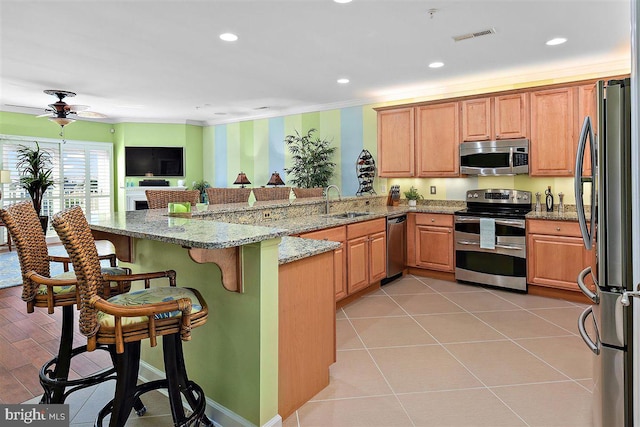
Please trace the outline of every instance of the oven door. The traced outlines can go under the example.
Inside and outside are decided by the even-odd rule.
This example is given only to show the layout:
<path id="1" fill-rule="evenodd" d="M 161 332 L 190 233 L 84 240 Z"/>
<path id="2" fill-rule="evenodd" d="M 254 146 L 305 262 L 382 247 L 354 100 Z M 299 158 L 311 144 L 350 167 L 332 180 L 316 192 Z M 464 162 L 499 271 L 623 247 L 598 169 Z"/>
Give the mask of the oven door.
<path id="1" fill-rule="evenodd" d="M 455 225 L 455 247 L 456 263 L 455 276 L 457 280 L 488 285 L 522 291 L 527 291 L 526 276 L 526 246 L 525 221 L 518 219 L 496 219 L 496 238 L 495 249 L 480 248 L 480 217 L 474 217 L 456 216 Z"/>

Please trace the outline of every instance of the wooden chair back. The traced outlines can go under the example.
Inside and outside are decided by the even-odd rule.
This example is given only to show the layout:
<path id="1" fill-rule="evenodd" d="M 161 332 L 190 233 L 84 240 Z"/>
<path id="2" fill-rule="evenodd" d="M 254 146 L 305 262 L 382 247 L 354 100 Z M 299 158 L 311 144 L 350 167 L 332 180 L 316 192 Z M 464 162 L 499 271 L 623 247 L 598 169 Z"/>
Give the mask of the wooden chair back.
<path id="1" fill-rule="evenodd" d="M 260 188 L 254 188 L 253 191 L 256 201 L 281 200 L 289 199 L 290 195 L 291 187 L 264 187 Z"/>
<path id="2" fill-rule="evenodd" d="M 149 207 L 149 209 L 159 209 L 168 207 L 168 203 L 181 202 L 190 202 L 192 206 L 193 206 L 200 202 L 200 190 L 146 190 L 145 193 Z"/>
<path id="3" fill-rule="evenodd" d="M 27 273 L 34 271 L 42 276 L 50 277 L 50 266 L 46 238 L 39 219 L 31 201 L 25 201 L 0 209 L 0 216 L 11 236 L 16 247 L 23 280 L 22 300 L 29 302 L 34 300 L 39 285 L 27 278 Z"/>
<path id="4" fill-rule="evenodd" d="M 324 190 L 325 189 L 321 187 L 313 188 L 303 188 L 293 187 L 293 191 L 296 198 L 319 197 L 323 197 Z"/>
<path id="5" fill-rule="evenodd" d="M 247 203 L 251 192 L 251 188 L 208 188 L 205 190 L 210 204 L 239 203 Z"/>

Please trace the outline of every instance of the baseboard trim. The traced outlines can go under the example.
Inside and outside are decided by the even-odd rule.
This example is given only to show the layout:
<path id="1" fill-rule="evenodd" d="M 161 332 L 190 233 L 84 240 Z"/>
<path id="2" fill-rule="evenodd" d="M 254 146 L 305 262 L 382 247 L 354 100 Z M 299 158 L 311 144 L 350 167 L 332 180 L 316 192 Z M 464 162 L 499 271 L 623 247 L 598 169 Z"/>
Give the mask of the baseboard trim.
<path id="1" fill-rule="evenodd" d="M 256 427 L 254 424 L 232 411 L 207 397 L 207 406 L 205 411 L 216 427 Z M 140 361 L 139 380 L 146 382 L 165 378 L 164 372 L 147 363 L 144 361 Z M 282 419 L 280 415 L 276 415 L 261 427 L 282 427 Z M 166 395 L 166 391 L 161 389 L 160 392 Z"/>

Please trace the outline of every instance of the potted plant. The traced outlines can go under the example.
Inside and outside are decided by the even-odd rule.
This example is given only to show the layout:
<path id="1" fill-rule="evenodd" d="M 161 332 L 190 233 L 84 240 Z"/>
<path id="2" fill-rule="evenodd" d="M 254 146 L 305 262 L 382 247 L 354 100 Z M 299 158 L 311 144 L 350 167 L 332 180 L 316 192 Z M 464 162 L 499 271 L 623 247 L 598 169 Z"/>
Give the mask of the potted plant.
<path id="1" fill-rule="evenodd" d="M 325 139 L 313 138 L 313 134 L 317 129 L 310 129 L 306 135 L 300 135 L 296 129 L 295 135 L 287 135 L 284 140 L 292 156 L 292 164 L 291 168 L 284 168 L 285 172 L 290 175 L 287 179 L 298 187 L 307 188 L 326 187 L 334 171 L 335 163 L 331 159 L 337 147 L 330 147 L 331 142 Z"/>
<path id="2" fill-rule="evenodd" d="M 192 184 L 192 188 L 195 190 L 199 190 L 200 192 L 200 201 L 203 203 L 207 203 L 206 187 L 207 188 L 211 187 L 210 186 L 208 182 L 204 180 L 201 180 L 197 181 L 193 181 Z"/>
<path id="3" fill-rule="evenodd" d="M 423 196 L 419 194 L 417 189 L 411 185 L 410 190 L 404 192 L 404 194 L 408 201 L 408 205 L 412 207 L 415 207 L 417 203 L 417 200 L 423 199 Z"/>
<path id="4" fill-rule="evenodd" d="M 40 219 L 43 230 L 46 233 L 48 226 L 48 215 L 41 215 L 42 202 L 45 192 L 54 185 L 51 155 L 47 151 L 40 149 L 38 142 L 34 148 L 23 145 L 19 146 L 16 166 L 20 174 L 19 182 L 22 188 L 26 190 L 32 199 L 34 208 Z"/>

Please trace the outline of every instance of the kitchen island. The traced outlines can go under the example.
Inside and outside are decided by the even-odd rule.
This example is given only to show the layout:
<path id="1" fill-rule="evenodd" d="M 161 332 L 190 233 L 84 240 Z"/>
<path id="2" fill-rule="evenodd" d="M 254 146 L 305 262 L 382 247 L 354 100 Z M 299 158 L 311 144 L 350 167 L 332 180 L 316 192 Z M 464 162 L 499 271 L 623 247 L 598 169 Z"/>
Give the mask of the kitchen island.
<path id="1" fill-rule="evenodd" d="M 280 419 L 281 406 L 285 400 L 291 401 L 288 411 L 302 404 L 329 382 L 328 368 L 335 358 L 335 308 L 333 296 L 333 276 L 320 274 L 333 268 L 333 250 L 340 244 L 287 237 L 289 230 L 272 227 L 233 224 L 201 219 L 168 216 L 164 210 L 148 210 L 116 213 L 88 218 L 96 238 L 112 240 L 122 264 L 137 272 L 173 269 L 177 271 L 178 285 L 199 289 L 211 309 L 207 324 L 194 330 L 192 340 L 184 343 L 185 359 L 189 376 L 203 388 L 208 399 L 208 413 L 221 425 L 277 425 Z M 163 366 L 161 352 L 153 351 L 143 344 L 141 374 L 144 379 L 151 380 L 164 374 L 158 368 Z M 299 382 L 311 383 L 310 390 L 298 391 Z M 310 372 L 315 372 L 314 378 L 301 377 Z M 314 322 L 303 322 L 310 313 Z M 302 356 L 304 370 L 295 355 Z"/>

